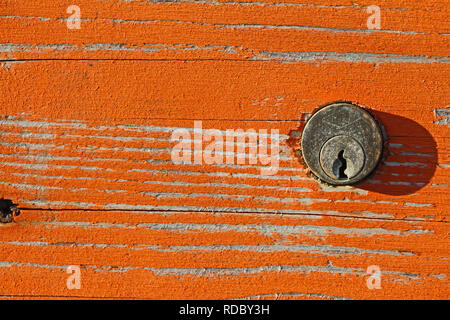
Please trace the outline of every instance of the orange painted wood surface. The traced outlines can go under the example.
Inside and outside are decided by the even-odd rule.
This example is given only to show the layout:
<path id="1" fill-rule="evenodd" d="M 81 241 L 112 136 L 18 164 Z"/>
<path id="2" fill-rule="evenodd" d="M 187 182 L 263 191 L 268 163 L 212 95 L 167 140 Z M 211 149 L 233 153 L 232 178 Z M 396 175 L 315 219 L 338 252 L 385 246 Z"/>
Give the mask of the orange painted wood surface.
<path id="1" fill-rule="evenodd" d="M 236 1 L 217 0 L 169 2 L 149 1 L 6 1 L 0 2 L 0 197 L 17 203 L 22 212 L 13 223 L 0 225 L 0 298 L 44 298 L 263 299 L 449 299 L 449 287 L 450 87 L 450 7 L 448 1 L 386 0 L 353 2 L 344 0 Z M 387 132 L 386 159 L 370 179 L 355 187 L 329 187 L 314 180 L 299 160 L 301 129 L 309 115 L 319 107 L 337 100 L 351 101 L 371 110 Z M 280 168 L 274 176 L 261 174 L 262 164 L 175 164 L 171 158 L 173 130 L 182 128 L 192 131 L 196 120 L 201 120 L 204 129 L 280 130 Z M 68 290 L 66 268 L 72 264 L 81 267 L 81 290 Z M 367 9 L 371 4 L 381 7 L 381 30 L 367 30 Z M 67 6 L 76 5 L 81 9 L 81 29 L 67 29 Z M 366 268 L 376 265 L 381 269 L 381 289 L 368 289 Z"/>

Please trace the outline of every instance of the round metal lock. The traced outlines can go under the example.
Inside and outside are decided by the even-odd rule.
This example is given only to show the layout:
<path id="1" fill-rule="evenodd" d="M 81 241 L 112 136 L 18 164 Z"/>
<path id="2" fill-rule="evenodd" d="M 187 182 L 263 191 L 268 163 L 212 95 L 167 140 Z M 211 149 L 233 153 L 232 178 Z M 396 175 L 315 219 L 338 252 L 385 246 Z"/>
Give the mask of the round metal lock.
<path id="1" fill-rule="evenodd" d="M 333 185 L 353 185 L 367 178 L 376 168 L 381 158 L 383 150 L 383 136 L 379 125 L 370 113 L 361 107 L 348 103 L 334 103 L 320 109 L 311 116 L 303 130 L 301 141 L 303 159 L 314 175 L 324 182 Z"/>

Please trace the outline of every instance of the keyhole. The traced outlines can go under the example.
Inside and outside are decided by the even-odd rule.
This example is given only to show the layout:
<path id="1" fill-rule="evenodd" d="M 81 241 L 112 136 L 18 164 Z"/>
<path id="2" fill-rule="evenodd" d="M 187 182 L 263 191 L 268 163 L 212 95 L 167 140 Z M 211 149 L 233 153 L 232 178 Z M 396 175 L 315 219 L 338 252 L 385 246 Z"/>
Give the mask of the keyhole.
<path id="1" fill-rule="evenodd" d="M 343 180 L 348 179 L 348 177 L 345 173 L 345 171 L 347 168 L 347 160 L 344 158 L 343 153 L 344 155 L 344 150 L 341 150 L 338 154 L 338 158 L 334 161 L 333 166 L 333 172 L 335 175 L 339 180 Z"/>

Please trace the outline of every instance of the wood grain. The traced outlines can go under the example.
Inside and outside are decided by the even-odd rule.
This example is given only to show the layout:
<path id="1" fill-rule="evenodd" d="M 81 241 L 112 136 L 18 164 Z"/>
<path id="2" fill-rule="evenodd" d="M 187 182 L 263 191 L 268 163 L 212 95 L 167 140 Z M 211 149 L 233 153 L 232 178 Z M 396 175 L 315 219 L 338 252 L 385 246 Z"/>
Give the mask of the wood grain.
<path id="1" fill-rule="evenodd" d="M 376 219 L 357 219 L 341 217 L 227 213 L 106 211 L 32 211 L 25 212 L 15 226 L 2 228 L 1 240 L 2 296 L 18 296 L 32 293 L 37 297 L 51 294 L 55 296 L 109 297 L 174 298 L 263 298 L 269 296 L 281 298 L 340 298 L 360 299 L 380 298 L 379 292 L 389 291 L 388 297 L 414 299 L 444 297 L 448 292 L 445 283 L 448 262 L 445 258 L 448 245 L 446 224 Z M 82 289 L 69 291 L 65 287 L 66 275 L 64 265 L 82 265 Z M 366 286 L 366 267 L 373 264 L 379 265 L 383 272 L 382 290 L 368 290 Z"/>
<path id="2" fill-rule="evenodd" d="M 66 25 L 70 1 L 39 0 L 32 3 L 5 0 L 0 5 L 0 197 L 13 200 L 23 210 L 16 222 L 0 226 L 1 298 L 106 298 L 201 299 L 448 299 L 449 233 L 450 122 L 448 116 L 450 85 L 449 7 L 447 1 L 377 1 L 382 10 L 382 30 L 368 30 L 366 7 L 375 3 L 344 1 L 183 1 L 179 2 L 139 1 L 78 1 L 82 18 L 80 30 L 69 30 Z M 334 188 L 317 183 L 299 160 L 299 140 L 305 120 L 316 108 L 337 100 L 351 101 L 370 109 L 386 131 L 387 147 L 385 161 L 371 178 L 359 186 Z M 192 133 L 195 120 L 201 120 L 204 129 L 280 130 L 280 167 L 275 176 L 261 174 L 262 164 L 175 164 L 171 158 L 173 131 L 180 128 Z M 67 290 L 67 265 L 82 266 L 82 289 Z M 371 265 L 378 265 L 382 272 L 382 290 L 368 290 L 366 268 Z"/>

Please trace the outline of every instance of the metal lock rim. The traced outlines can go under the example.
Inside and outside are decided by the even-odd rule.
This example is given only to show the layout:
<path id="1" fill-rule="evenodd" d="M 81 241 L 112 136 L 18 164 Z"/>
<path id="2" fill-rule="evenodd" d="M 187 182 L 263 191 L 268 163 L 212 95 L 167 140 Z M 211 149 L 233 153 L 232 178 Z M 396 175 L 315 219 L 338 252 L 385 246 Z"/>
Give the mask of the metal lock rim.
<path id="1" fill-rule="evenodd" d="M 372 114 L 365 109 L 352 103 L 342 102 L 336 102 L 325 106 L 317 110 L 308 120 L 302 132 L 301 143 L 302 156 L 304 161 L 314 175 L 323 182 L 332 185 L 353 185 L 361 182 L 373 173 L 381 160 L 383 149 L 383 134 L 380 126 Z M 324 145 L 331 139 L 338 136 L 348 136 L 357 141 L 362 147 L 364 154 L 364 161 L 363 168 L 354 176 L 350 178 L 341 180 L 333 178 L 323 170 L 320 156 Z"/>

